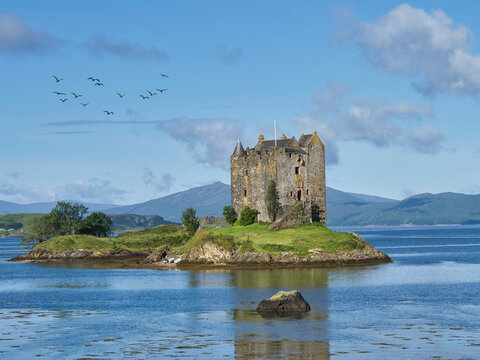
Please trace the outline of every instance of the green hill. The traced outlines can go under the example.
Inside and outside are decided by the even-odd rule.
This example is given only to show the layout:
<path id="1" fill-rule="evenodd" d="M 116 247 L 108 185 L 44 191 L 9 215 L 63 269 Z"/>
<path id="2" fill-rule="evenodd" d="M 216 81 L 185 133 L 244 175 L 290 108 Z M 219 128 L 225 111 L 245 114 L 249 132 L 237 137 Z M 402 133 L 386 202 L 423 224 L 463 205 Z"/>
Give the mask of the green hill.
<path id="1" fill-rule="evenodd" d="M 449 193 L 432 194 L 426 193 L 413 196 L 401 201 L 390 203 L 383 203 L 369 204 L 362 207 L 362 210 L 341 220 L 341 225 L 351 225 L 355 226 L 362 225 L 430 225 L 447 224 L 480 223 L 480 195 L 469 195 L 449 192 Z"/>
<path id="2" fill-rule="evenodd" d="M 231 203 L 230 186 L 220 182 L 216 182 L 211 184 L 194 188 L 142 203 L 131 205 L 117 207 L 105 210 L 106 213 L 151 215 L 155 214 L 160 215 L 169 221 L 177 222 L 181 222 L 181 217 L 182 211 L 189 207 L 193 207 L 197 212 L 197 216 L 222 216 L 223 207 Z"/>

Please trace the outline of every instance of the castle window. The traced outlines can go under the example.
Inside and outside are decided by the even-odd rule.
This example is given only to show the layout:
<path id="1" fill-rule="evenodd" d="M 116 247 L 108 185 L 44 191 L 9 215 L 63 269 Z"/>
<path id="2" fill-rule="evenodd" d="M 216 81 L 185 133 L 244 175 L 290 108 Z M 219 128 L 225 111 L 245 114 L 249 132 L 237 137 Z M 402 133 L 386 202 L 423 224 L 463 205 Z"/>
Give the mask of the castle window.
<path id="1" fill-rule="evenodd" d="M 299 167 L 295 167 L 295 174 L 299 174 Z"/>
<path id="2" fill-rule="evenodd" d="M 245 175 L 248 176 L 248 170 L 245 170 Z"/>
<path id="3" fill-rule="evenodd" d="M 309 193 L 309 190 L 306 190 L 306 195 L 310 194 Z"/>
<path id="4" fill-rule="evenodd" d="M 244 197 L 247 197 L 247 190 L 244 190 Z"/>
<path id="5" fill-rule="evenodd" d="M 289 156 L 291 159 L 292 154 L 290 152 Z"/>
<path id="6" fill-rule="evenodd" d="M 298 200 L 302 200 L 302 192 L 303 191 L 299 190 L 297 196 L 298 196 Z"/>

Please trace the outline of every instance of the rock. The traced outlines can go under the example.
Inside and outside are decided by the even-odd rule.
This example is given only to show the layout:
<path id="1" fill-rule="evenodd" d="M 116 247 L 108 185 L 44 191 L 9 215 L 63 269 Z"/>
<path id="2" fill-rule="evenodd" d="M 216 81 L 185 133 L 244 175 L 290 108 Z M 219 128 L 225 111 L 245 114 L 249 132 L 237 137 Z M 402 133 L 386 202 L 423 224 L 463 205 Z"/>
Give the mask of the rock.
<path id="1" fill-rule="evenodd" d="M 206 242 L 198 246 L 193 248 L 186 254 L 182 257 L 182 262 L 186 263 L 199 264 L 206 264 L 233 263 L 233 256 L 232 251 L 226 250 L 222 247 L 218 245 L 211 242 Z"/>
<path id="2" fill-rule="evenodd" d="M 170 250 L 168 247 L 164 247 L 164 248 L 151 251 L 151 253 L 144 259 L 139 262 L 141 264 L 150 264 L 155 262 L 159 262 L 164 260 Z"/>
<path id="3" fill-rule="evenodd" d="M 292 313 L 306 312 L 310 311 L 310 306 L 305 300 L 299 291 L 295 290 L 290 291 L 280 291 L 271 297 L 260 302 L 257 308 L 257 312 L 273 312 L 281 314 Z"/>

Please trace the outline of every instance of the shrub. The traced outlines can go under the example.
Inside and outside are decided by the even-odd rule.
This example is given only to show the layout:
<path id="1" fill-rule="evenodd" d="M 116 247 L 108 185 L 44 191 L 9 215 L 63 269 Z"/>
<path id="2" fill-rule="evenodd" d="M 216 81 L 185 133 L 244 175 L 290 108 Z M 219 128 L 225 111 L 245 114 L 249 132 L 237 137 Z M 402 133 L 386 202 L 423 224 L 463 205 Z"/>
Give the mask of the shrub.
<path id="1" fill-rule="evenodd" d="M 232 225 L 235 223 L 237 219 L 237 215 L 233 207 L 231 206 L 225 206 L 223 209 L 223 215 L 226 221 L 231 225 Z"/>
<path id="2" fill-rule="evenodd" d="M 196 216 L 196 211 L 192 208 L 186 208 L 182 213 L 182 224 L 189 233 L 191 235 L 195 234 L 200 224 L 198 219 Z"/>
<path id="3" fill-rule="evenodd" d="M 239 225 L 245 226 L 250 225 L 257 221 L 258 211 L 258 210 L 250 208 L 251 207 L 246 207 L 242 210 L 241 215 L 239 221 Z"/>

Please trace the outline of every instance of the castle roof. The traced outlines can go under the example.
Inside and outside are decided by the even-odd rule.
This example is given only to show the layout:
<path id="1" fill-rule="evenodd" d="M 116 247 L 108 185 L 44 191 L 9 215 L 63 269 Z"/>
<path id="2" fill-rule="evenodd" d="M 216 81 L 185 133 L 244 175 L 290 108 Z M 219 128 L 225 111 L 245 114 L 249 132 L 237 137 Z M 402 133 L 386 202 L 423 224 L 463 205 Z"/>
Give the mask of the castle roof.
<path id="1" fill-rule="evenodd" d="M 302 134 L 299 139 L 299 143 L 301 147 L 308 147 L 310 144 L 318 142 L 323 148 L 324 146 L 324 145 L 320 138 L 317 134 L 318 133 L 314 132 L 310 134 Z"/>
<path id="2" fill-rule="evenodd" d="M 261 148 L 270 148 L 275 146 L 280 147 L 285 147 L 289 144 L 292 139 L 293 138 L 287 139 L 277 139 L 276 141 L 274 140 L 264 140 L 262 141 L 257 145 Z"/>
<path id="3" fill-rule="evenodd" d="M 299 140 L 299 145 L 303 147 L 308 145 L 308 142 L 312 139 L 313 135 L 314 134 L 302 134 Z"/>
<path id="4" fill-rule="evenodd" d="M 237 156 L 241 156 L 246 155 L 246 153 L 240 141 L 241 140 L 238 140 L 236 146 L 234 150 L 233 155 Z"/>

